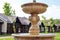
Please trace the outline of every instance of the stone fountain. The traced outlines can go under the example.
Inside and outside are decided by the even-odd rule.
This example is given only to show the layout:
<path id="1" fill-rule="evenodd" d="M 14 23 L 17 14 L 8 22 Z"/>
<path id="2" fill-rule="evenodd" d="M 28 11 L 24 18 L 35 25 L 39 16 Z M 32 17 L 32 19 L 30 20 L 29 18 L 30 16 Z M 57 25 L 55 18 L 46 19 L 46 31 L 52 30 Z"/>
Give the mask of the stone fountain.
<path id="1" fill-rule="evenodd" d="M 29 18 L 29 20 L 30 20 L 32 25 L 31 26 L 29 30 L 29 33 L 25 33 L 15 34 L 11 34 L 14 36 L 15 40 L 54 40 L 54 34 L 48 33 L 50 34 L 46 34 L 40 33 L 40 31 L 38 23 L 40 20 L 38 14 L 40 14 L 44 13 L 47 9 L 48 5 L 43 3 L 39 3 L 35 1 L 37 0 L 33 0 L 33 2 L 32 3 L 28 3 L 24 4 L 21 6 L 23 11 L 24 12 L 28 14 L 32 14 L 31 15 Z"/>

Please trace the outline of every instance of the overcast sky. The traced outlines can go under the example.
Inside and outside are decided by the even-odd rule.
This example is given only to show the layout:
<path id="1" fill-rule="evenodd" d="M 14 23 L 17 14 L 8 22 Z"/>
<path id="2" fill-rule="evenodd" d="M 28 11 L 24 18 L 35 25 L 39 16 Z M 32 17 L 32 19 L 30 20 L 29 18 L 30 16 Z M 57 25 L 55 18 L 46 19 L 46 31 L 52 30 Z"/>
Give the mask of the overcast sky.
<path id="1" fill-rule="evenodd" d="M 55 18 L 60 19 L 60 0 L 35 0 L 38 2 L 42 2 L 48 5 L 50 7 L 48 7 L 46 12 L 40 15 L 39 15 L 42 20 L 41 16 L 43 15 L 48 19 L 52 17 L 52 18 L 57 19 Z M 26 14 L 22 11 L 21 6 L 21 5 L 25 3 L 32 2 L 34 0 L 0 0 L 0 13 L 4 13 L 3 10 L 3 6 L 5 2 L 11 3 L 9 4 L 13 7 L 12 8 L 16 10 L 16 16 L 23 17 L 27 17 L 28 19 L 29 15 L 30 14 Z"/>

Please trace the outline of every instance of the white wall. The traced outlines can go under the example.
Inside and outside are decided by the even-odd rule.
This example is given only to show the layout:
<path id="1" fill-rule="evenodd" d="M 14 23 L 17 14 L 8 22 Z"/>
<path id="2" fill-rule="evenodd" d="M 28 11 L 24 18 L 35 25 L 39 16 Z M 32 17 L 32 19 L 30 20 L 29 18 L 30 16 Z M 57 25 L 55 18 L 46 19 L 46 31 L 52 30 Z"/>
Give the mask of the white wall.
<path id="1" fill-rule="evenodd" d="M 7 31 L 7 22 L 4 22 L 2 25 L 2 33 L 6 33 Z"/>

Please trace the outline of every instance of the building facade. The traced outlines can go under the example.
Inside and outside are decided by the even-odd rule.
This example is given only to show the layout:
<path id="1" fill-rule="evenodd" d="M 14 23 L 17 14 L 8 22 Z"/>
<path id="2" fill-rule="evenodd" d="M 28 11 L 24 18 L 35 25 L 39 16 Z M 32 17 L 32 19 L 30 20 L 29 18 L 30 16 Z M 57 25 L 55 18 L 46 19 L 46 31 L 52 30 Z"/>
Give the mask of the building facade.
<path id="1" fill-rule="evenodd" d="M 0 34 L 10 34 L 14 33 L 14 29 L 13 26 L 15 26 L 15 29 L 16 33 L 28 33 L 29 31 L 29 29 L 31 25 L 30 21 L 26 18 L 25 17 L 21 17 L 9 16 L 4 15 L 0 13 Z M 40 32 L 45 32 L 45 25 L 41 22 L 43 21 L 39 22 L 39 25 L 38 23 L 40 30 Z M 60 24 L 55 24 L 53 25 L 54 29 L 54 32 L 60 32 Z M 48 24 L 47 28 L 48 32 L 52 32 L 52 30 L 50 26 Z M 13 21 L 16 20 L 15 22 Z"/>

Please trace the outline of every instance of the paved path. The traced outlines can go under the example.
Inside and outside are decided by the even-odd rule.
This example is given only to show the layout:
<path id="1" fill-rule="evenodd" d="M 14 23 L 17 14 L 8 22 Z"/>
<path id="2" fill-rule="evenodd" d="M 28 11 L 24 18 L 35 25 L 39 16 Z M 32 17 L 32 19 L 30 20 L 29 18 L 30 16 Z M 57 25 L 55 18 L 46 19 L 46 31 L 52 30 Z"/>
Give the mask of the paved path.
<path id="1" fill-rule="evenodd" d="M 13 38 L 13 36 L 0 36 L 0 38 Z"/>

